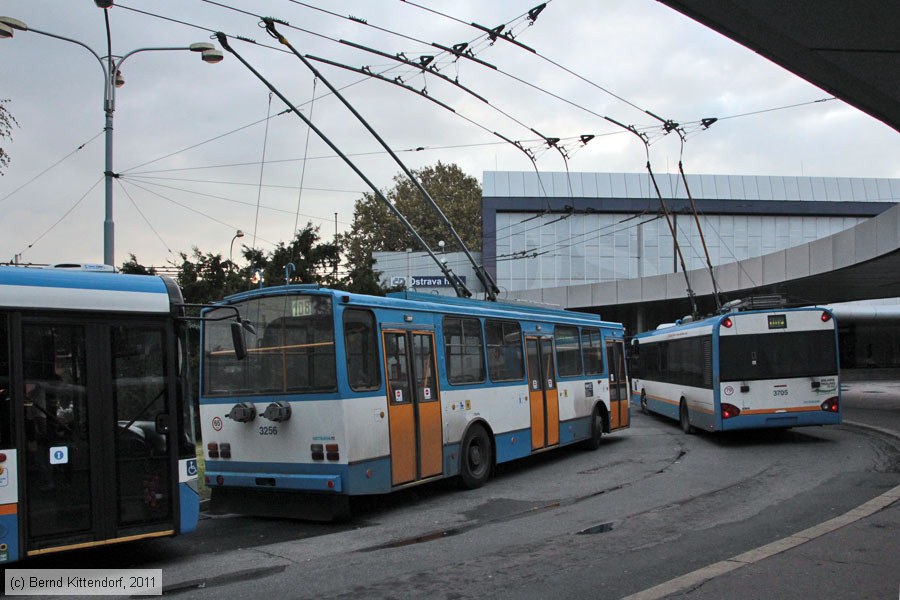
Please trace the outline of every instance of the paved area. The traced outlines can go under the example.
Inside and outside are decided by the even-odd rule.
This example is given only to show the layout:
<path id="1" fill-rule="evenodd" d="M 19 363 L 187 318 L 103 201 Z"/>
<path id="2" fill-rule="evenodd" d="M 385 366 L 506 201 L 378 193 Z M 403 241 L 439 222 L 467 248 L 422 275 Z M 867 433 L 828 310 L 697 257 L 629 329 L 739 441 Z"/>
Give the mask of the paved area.
<path id="1" fill-rule="evenodd" d="M 767 545 L 687 574 L 631 596 L 629 600 L 647 600 L 663 598 L 720 599 L 734 600 L 771 598 L 862 599 L 900 598 L 900 485 L 887 489 L 879 496 L 857 508 L 819 525 Z M 900 446 L 900 381 L 853 381 L 842 385 L 844 427 L 864 428 Z"/>

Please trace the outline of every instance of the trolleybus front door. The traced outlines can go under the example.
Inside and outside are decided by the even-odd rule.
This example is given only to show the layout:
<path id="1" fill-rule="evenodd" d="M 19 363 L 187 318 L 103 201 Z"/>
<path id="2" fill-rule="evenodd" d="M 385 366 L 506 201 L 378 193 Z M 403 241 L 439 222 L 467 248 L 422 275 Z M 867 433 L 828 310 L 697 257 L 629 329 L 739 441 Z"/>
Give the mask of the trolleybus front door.
<path id="1" fill-rule="evenodd" d="M 140 534 L 173 534 L 174 515 L 172 474 L 176 472 L 167 419 L 170 391 L 163 373 L 173 365 L 166 364 L 166 341 L 163 328 L 152 326 L 119 326 L 95 323 L 33 321 L 24 319 L 21 329 L 22 386 L 19 390 L 24 431 L 24 480 L 26 548 L 29 555 L 82 546 L 91 546 Z"/>
<path id="2" fill-rule="evenodd" d="M 559 444 L 559 409 L 552 340 L 548 337 L 526 337 L 526 342 L 531 413 L 532 450 L 535 450 Z"/>
<path id="3" fill-rule="evenodd" d="M 386 365 L 392 474 L 392 485 L 400 485 L 442 474 L 442 453 L 443 447 L 440 392 L 438 387 L 433 334 L 429 332 L 387 331 L 384 335 L 384 353 Z"/>
<path id="4" fill-rule="evenodd" d="M 624 340 L 606 340 L 607 362 L 609 373 L 610 407 L 610 429 L 614 430 L 630 426 L 629 425 L 628 388 L 625 361 Z"/>

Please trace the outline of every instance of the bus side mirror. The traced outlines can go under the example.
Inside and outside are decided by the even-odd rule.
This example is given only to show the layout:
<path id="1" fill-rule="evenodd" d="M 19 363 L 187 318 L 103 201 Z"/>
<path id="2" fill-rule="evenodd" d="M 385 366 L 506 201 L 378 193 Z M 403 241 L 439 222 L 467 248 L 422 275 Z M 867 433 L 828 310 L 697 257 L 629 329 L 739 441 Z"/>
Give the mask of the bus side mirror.
<path id="1" fill-rule="evenodd" d="M 242 323 L 236 321 L 231 323 L 231 331 L 234 350 L 236 359 L 238 360 L 242 360 L 246 357 L 247 352 Z"/>

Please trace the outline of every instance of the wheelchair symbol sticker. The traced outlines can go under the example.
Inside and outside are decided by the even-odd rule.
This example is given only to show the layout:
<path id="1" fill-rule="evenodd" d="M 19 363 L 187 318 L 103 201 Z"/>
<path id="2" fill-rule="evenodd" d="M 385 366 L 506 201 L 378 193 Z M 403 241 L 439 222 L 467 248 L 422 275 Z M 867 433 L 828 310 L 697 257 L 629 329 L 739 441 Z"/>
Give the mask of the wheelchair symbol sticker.
<path id="1" fill-rule="evenodd" d="M 198 470 L 197 460 L 193 459 L 187 461 L 186 466 L 186 471 L 188 476 L 191 477 L 197 476 Z"/>

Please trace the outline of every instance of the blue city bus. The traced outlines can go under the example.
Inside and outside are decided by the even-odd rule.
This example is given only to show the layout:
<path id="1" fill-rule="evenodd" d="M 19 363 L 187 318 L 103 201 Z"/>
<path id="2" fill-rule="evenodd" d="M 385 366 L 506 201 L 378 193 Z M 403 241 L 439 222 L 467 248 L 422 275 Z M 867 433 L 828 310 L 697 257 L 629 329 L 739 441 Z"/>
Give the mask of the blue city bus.
<path id="1" fill-rule="evenodd" d="M 407 292 L 377 298 L 310 285 L 289 285 L 254 290 L 230 297 L 206 313 L 202 326 L 200 418 L 212 511 L 322 519 L 349 517 L 349 496 L 380 494 L 453 476 L 467 489 L 484 485 L 495 465 L 575 443 L 597 449 L 602 434 L 630 426 L 622 325 L 603 321 L 599 316 L 523 304 L 499 303 Z M 246 359 L 235 356 L 230 328 L 209 319 L 236 307 L 245 321 Z"/>
<path id="2" fill-rule="evenodd" d="M 197 467 L 191 405 L 186 386 L 181 293 L 171 278 L 131 275 L 73 269 L 0 267 L 0 565 L 48 553 L 191 532 L 197 525 L 199 510 Z"/>
<path id="3" fill-rule="evenodd" d="M 686 434 L 698 429 L 707 432 L 760 428 L 784 428 L 841 423 L 838 343 L 836 322 L 829 309 L 813 308 L 735 311 L 694 322 L 675 323 L 636 335 L 632 340 L 630 365 L 633 402 L 645 412 L 653 412 L 679 421 Z"/>

